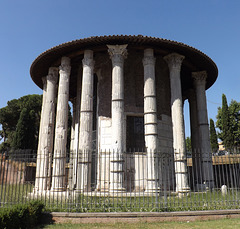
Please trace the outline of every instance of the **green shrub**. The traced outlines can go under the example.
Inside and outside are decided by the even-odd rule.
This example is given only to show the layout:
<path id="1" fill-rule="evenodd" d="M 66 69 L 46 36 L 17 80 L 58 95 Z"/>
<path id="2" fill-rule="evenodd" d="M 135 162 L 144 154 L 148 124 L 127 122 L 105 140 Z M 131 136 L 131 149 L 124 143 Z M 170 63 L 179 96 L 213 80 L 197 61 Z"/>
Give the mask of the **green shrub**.
<path id="1" fill-rule="evenodd" d="M 31 228 L 36 225 L 39 224 L 40 220 L 43 210 L 44 206 L 42 202 L 38 201 L 32 201 L 27 204 L 22 204 L 16 205 L 10 208 L 2 208 L 0 211 L 0 229 L 20 229 L 18 228 L 24 229 Z"/>

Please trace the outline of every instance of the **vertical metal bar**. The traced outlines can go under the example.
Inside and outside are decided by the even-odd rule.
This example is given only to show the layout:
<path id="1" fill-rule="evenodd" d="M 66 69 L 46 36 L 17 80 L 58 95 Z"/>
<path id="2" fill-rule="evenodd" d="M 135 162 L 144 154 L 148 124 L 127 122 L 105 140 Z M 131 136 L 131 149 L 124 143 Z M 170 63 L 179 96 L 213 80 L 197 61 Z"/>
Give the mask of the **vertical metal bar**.
<path id="1" fill-rule="evenodd" d="M 208 186 L 209 190 L 207 190 L 207 195 L 209 195 L 210 200 L 210 204 L 212 207 L 213 202 L 212 193 L 213 195 L 212 190 L 213 187 L 209 187 Z M 211 158 L 212 161 L 212 152 L 210 152 L 212 151 L 208 152 L 208 158 Z M 207 173 L 208 171 L 208 177 L 212 177 L 210 175 L 210 170 L 208 169 Z"/>
<path id="2" fill-rule="evenodd" d="M 219 156 L 217 156 L 218 169 L 219 173 L 218 171 L 219 177 L 218 189 L 218 193 L 219 199 L 218 197 L 219 205 L 222 206 L 223 204 L 222 194 L 221 191 L 221 187 L 224 183 L 224 173 L 223 166 L 221 162 L 221 157 Z"/>
<path id="3" fill-rule="evenodd" d="M 137 168 L 136 167 L 135 159 L 136 155 L 130 150 L 129 154 L 127 155 L 128 157 L 126 158 L 126 162 L 125 171 L 127 171 L 127 165 L 128 165 L 130 169 L 129 170 L 129 174 L 130 172 L 129 176 L 125 176 L 129 178 L 130 178 L 129 184 L 129 190 L 126 190 L 127 192 L 126 193 L 126 205 L 128 205 L 128 201 L 127 194 L 128 191 L 129 192 L 129 204 L 128 209 L 129 207 L 131 212 L 132 208 L 132 195 L 131 195 L 133 190 L 132 189 L 132 184 L 134 187 L 134 180 L 136 181 L 136 169 L 135 169 L 135 173 L 134 175 L 135 179 L 132 181 L 131 177 L 132 178 L 130 174 L 131 174 L 131 170 L 132 160 L 134 164 L 134 168 Z M 126 179 L 125 187 L 127 187 L 128 182 L 126 178 L 125 181 Z"/>
<path id="4" fill-rule="evenodd" d="M 22 186 L 22 193 L 21 197 L 20 195 L 22 204 L 24 201 L 24 197 L 28 196 L 27 195 L 27 193 L 25 193 L 25 191 L 27 183 L 27 171 L 29 159 L 30 157 L 28 153 L 27 156 L 24 168 L 23 177 L 24 175 L 24 180 Z M 26 201 L 26 198 L 25 199 Z"/>
<path id="5" fill-rule="evenodd" d="M 192 158 L 191 157 L 192 161 L 191 167 L 192 183 L 192 189 L 191 194 L 192 192 L 191 205 L 191 209 L 192 211 L 195 207 L 196 203 L 195 186 L 195 182 L 194 178 L 195 176 L 194 172 L 194 168 L 193 168 L 195 164 L 194 162 L 193 164 L 193 161 L 195 157 L 195 156 L 193 158 L 193 155 L 196 155 L 196 154 L 197 153 L 193 152 L 194 148 L 192 151 Z"/>
<path id="6" fill-rule="evenodd" d="M 221 156 L 218 156 L 219 164 L 221 169 L 221 173 L 219 174 L 221 174 L 221 178 L 220 189 L 221 191 L 221 186 L 225 184 L 225 179 L 224 175 L 225 177 L 224 171 L 224 167 L 223 163 L 222 158 Z M 223 197 L 220 191 L 221 201 L 222 206 L 224 203 Z"/>
<path id="7" fill-rule="evenodd" d="M 14 199 L 12 201 L 15 205 L 16 201 L 17 186 L 18 188 L 17 184 L 18 180 L 18 176 L 19 164 L 16 151 L 13 152 L 15 153 L 14 157 L 16 164 L 17 169 L 17 173 L 15 177 L 16 178 L 15 181 L 14 185 L 15 185 L 12 189 L 14 193 Z M 14 165 L 13 167 L 13 175 L 14 173 Z M 21 152 L 20 154 L 22 157 L 22 152 L 20 151 Z"/>
<path id="8" fill-rule="evenodd" d="M 235 159 L 236 161 L 237 154 L 234 153 L 233 156 L 233 189 L 235 192 L 234 194 L 233 192 L 234 198 L 235 207 L 238 206 L 238 194 L 237 196 L 238 190 L 236 176 L 237 171 L 236 164 L 237 166 Z"/>
<path id="9" fill-rule="evenodd" d="M 140 166 L 140 163 L 141 163 L 142 167 L 142 169 L 139 165 L 139 174 L 141 179 L 141 174 L 142 176 L 142 182 L 141 184 L 141 180 L 139 178 L 139 188 L 142 185 L 142 190 L 141 192 L 140 188 L 138 192 L 141 197 L 139 200 L 139 208 L 140 206 L 145 208 L 145 192 L 144 192 L 146 184 L 147 177 L 145 176 L 147 169 L 146 167 L 145 169 L 146 163 L 146 151 L 144 148 L 142 151 L 143 153 L 140 158 L 141 162 L 139 163 Z M 137 193 L 135 191 L 135 199 Z"/>
<path id="10" fill-rule="evenodd" d="M 110 154 L 111 150 L 109 148 L 108 153 L 108 160 L 109 162 L 107 167 L 107 151 L 105 148 L 104 153 L 104 154 L 102 153 L 102 159 L 100 160 L 104 161 L 104 164 L 103 164 L 105 168 L 108 168 L 108 181 L 106 178 L 106 174 L 107 170 L 105 169 L 103 170 L 104 172 L 103 180 L 102 177 L 102 167 L 99 172 L 101 174 L 99 175 L 101 179 L 101 185 L 100 190 L 102 186 L 102 182 L 103 182 L 103 186 L 104 198 L 104 210 L 106 210 L 106 185 L 108 182 L 108 192 L 110 188 L 109 184 L 110 174 Z M 108 204 L 109 206 L 109 202 L 108 200 Z M 101 164 L 102 166 L 102 161 Z M 103 156 L 104 155 L 104 158 Z"/>
<path id="11" fill-rule="evenodd" d="M 7 198 L 6 200 L 6 204 L 11 206 L 12 204 L 12 193 L 11 184 L 12 174 L 11 167 L 12 169 L 11 162 L 10 156 L 9 154 L 9 158 L 7 166 L 7 174 L 6 179 L 7 183 L 6 184 L 6 188 L 5 195 L 7 195 L 6 198 Z"/>
<path id="12" fill-rule="evenodd" d="M 1 152 L 1 158 L 0 177 L 2 179 L 1 184 L 1 192 L 0 199 L 1 203 L 0 201 L 1 207 L 4 203 L 3 197 L 4 191 L 4 186 L 5 182 L 4 184 L 5 172 L 6 158 L 6 154 L 4 158 L 4 152 Z"/>
<path id="13" fill-rule="evenodd" d="M 16 188 L 17 193 L 17 197 L 16 200 L 17 198 L 17 203 L 19 203 L 19 199 L 22 186 L 23 186 L 22 181 L 22 173 L 24 166 L 23 168 L 26 158 L 25 158 L 26 156 L 24 150 L 23 152 L 23 156 L 22 161 L 20 157 L 19 162 L 20 172 L 18 167 L 18 172 L 20 176 L 19 178 L 18 187 L 18 192 L 17 190 Z"/>
<path id="14" fill-rule="evenodd" d="M 204 182 L 203 178 L 203 174 L 204 174 L 202 170 L 203 170 L 202 164 L 201 162 L 200 168 L 200 172 L 199 176 L 200 180 L 201 183 L 199 184 L 201 185 L 200 188 L 202 189 L 201 191 L 202 195 L 201 196 L 202 199 L 201 206 L 203 208 L 198 210 L 204 210 L 205 205 L 204 200 L 205 202 L 204 197 L 204 193 L 202 192 L 207 191 L 203 189 L 207 188 L 205 187 L 203 182 Z M 202 151 L 203 150 L 199 149 L 199 155 L 198 153 L 199 157 L 199 163 L 200 163 L 202 158 L 201 153 L 202 155 Z"/>
<path id="15" fill-rule="evenodd" d="M 216 187 L 218 180 L 217 182 L 218 177 L 217 179 L 217 173 L 216 169 L 217 171 L 217 166 L 215 161 L 215 157 L 213 154 L 212 159 L 213 169 L 214 183 L 215 183 L 213 189 L 213 190 L 214 206 L 213 204 L 215 210 L 217 205 L 216 201 L 218 197 L 218 194 L 216 197 L 217 192 L 216 194 Z"/>
<path id="16" fill-rule="evenodd" d="M 226 196 L 227 198 L 228 206 L 230 205 L 231 208 L 231 196 L 230 194 L 232 181 L 231 183 L 231 161 L 229 155 L 225 155 L 226 159 L 225 157 L 226 168 L 227 184 L 227 196 Z"/>
<path id="17" fill-rule="evenodd" d="M 170 152 L 172 153 L 171 160 L 171 169 L 172 167 L 171 171 L 171 175 L 173 179 L 173 187 L 172 187 L 175 194 L 176 188 L 176 181 L 175 170 L 174 155 L 174 151 Z M 171 208 L 172 206 L 174 210 L 175 208 L 176 204 L 175 206 L 176 198 L 174 194 L 173 201 Z"/>
<path id="18" fill-rule="evenodd" d="M 171 175 L 173 175 L 172 170 L 173 170 L 172 163 L 172 156 L 171 151 L 169 151 L 167 157 L 168 165 L 167 163 L 168 167 L 166 179 L 170 180 L 169 181 L 168 190 L 165 190 L 164 194 L 164 198 L 165 206 L 166 210 L 167 210 L 172 207 L 172 198 L 171 194 L 173 190 L 174 182 L 174 177 Z M 169 194 L 169 203 L 167 197 Z"/>
<path id="19" fill-rule="evenodd" d="M 55 192 L 53 192 L 51 193 L 50 202 L 50 206 L 53 207 L 54 207 L 55 203 Z M 53 171 L 52 172 L 52 180 L 51 178 L 52 182 L 52 187 L 53 185 L 53 176 L 55 176 L 55 172 L 56 166 L 52 166 L 52 170 L 55 170 Z M 54 157 L 53 157 L 52 165 L 55 163 L 53 162 L 57 159 Z M 54 154 L 58 155 L 58 154 L 54 152 Z"/>
<path id="20" fill-rule="evenodd" d="M 10 192 L 8 188 L 9 183 L 8 185 L 9 181 L 10 183 L 10 178 L 8 183 L 8 179 L 9 173 L 8 175 L 9 171 L 8 172 L 9 168 L 9 157 L 8 160 L 5 161 L 7 167 L 5 171 L 6 171 L 5 181 L 4 190 L 5 188 L 4 192 L 4 196 L 3 201 L 4 199 L 4 205 L 6 204 L 10 204 L 7 202 L 9 202 L 8 198 L 6 201 L 6 194 L 8 197 L 7 193 L 8 191 Z M 9 155 L 9 152 L 8 153 Z"/>

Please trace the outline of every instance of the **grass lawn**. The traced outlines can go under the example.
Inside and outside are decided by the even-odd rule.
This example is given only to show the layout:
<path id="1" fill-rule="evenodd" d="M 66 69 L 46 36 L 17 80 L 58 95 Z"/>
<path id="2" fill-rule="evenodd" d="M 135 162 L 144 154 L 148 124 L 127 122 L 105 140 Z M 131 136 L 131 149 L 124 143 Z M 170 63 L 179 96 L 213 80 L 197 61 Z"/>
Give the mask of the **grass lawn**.
<path id="1" fill-rule="evenodd" d="M 117 229 L 115 228 L 128 229 L 151 229 L 164 228 L 171 229 L 169 228 L 183 229 L 194 228 L 203 229 L 212 228 L 210 229 L 215 229 L 219 228 L 220 229 L 225 228 L 223 229 L 234 228 L 240 228 L 240 218 L 236 218 L 234 219 L 230 219 L 210 220 L 206 221 L 184 222 L 165 222 L 151 223 L 147 222 L 133 223 L 111 223 L 107 224 L 103 223 L 83 224 L 55 224 L 46 226 L 40 228 L 53 229 L 71 228 L 75 229 L 77 228 L 86 229 L 92 229 L 97 228 L 112 229 L 110 228 Z"/>
<path id="2" fill-rule="evenodd" d="M 122 195 L 118 197 L 98 196 L 94 195 L 94 193 L 88 196 L 80 195 L 78 197 L 70 196 L 55 195 L 50 198 L 46 195 L 37 197 L 42 200 L 45 206 L 47 211 L 58 211 L 66 212 L 64 211 L 75 212 L 130 212 L 161 212 L 180 211 L 208 210 L 231 209 L 239 209 L 240 203 L 240 191 L 236 189 L 229 190 L 227 196 L 222 196 L 221 191 L 217 189 L 213 191 L 205 192 L 190 192 L 188 195 L 181 198 L 169 194 L 168 192 L 165 197 L 161 195 L 157 197 L 153 196 L 144 196 L 140 197 L 136 196 L 130 197 Z M 24 203 L 29 201 L 32 197 L 29 196 L 33 189 L 33 184 L 7 184 L 5 185 L 0 185 L 0 198 L 2 206 L 5 205 L 12 205 L 18 203 Z"/>

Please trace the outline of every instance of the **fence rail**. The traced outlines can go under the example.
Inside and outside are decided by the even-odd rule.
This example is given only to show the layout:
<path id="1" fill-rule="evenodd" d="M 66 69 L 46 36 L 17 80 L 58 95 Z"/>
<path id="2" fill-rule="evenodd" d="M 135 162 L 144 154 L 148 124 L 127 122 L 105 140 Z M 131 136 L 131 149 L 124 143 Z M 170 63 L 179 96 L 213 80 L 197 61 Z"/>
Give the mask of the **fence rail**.
<path id="1" fill-rule="evenodd" d="M 136 152 L 117 154 L 113 157 L 111 152 L 106 151 L 98 153 L 92 152 L 90 157 L 86 160 L 80 157 L 75 157 L 76 153 L 74 152 L 69 153 L 67 157 L 63 158 L 65 165 L 63 174 L 64 186 L 62 190 L 53 190 L 52 179 L 55 173 L 53 169 L 59 169 L 52 166 L 54 159 L 52 157 L 51 168 L 50 177 L 47 178 L 49 185 L 43 190 L 37 186 L 36 182 L 43 177 L 36 177 L 37 156 L 35 151 L 10 151 L 0 153 L 0 206 L 9 206 L 19 203 L 24 203 L 36 198 L 42 200 L 45 204 L 47 209 L 54 211 L 86 212 L 139 211 L 162 211 L 197 210 L 228 209 L 238 209 L 240 205 L 240 181 L 239 177 L 240 167 L 240 154 L 232 154 L 220 156 L 215 156 L 209 155 L 211 161 L 213 176 L 213 186 L 208 186 L 204 176 L 202 155 L 195 152 L 191 158 L 183 158 L 181 162 L 186 165 L 186 173 L 180 176 L 176 175 L 176 165 L 173 155 L 168 153 L 155 153 L 151 154 L 142 152 Z M 188 189 L 179 189 L 178 185 L 184 183 L 176 179 L 187 178 Z M 42 160 L 39 156 L 37 160 Z M 40 168 L 45 168 L 42 164 Z"/>

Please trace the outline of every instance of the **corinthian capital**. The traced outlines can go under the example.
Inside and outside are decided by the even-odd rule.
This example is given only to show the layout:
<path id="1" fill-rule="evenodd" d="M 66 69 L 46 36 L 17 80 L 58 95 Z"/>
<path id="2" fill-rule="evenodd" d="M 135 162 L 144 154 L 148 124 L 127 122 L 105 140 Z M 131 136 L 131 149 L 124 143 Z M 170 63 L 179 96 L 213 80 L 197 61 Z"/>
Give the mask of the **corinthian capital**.
<path id="1" fill-rule="evenodd" d="M 156 58 L 148 56 L 147 56 L 143 58 L 143 63 L 144 67 L 146 65 L 155 65 Z"/>
<path id="2" fill-rule="evenodd" d="M 84 60 L 83 58 L 82 63 L 84 68 L 85 66 L 93 68 L 95 61 L 94 63 L 93 56 L 93 51 L 91 50 L 85 50 L 84 53 Z"/>
<path id="3" fill-rule="evenodd" d="M 180 71 L 181 67 L 181 65 L 184 58 L 186 58 L 182 55 L 176 53 L 172 53 L 164 57 L 164 60 L 167 62 L 170 69 L 175 68 L 179 69 Z"/>
<path id="4" fill-rule="evenodd" d="M 111 59 L 112 59 L 113 64 L 122 64 L 124 60 L 127 56 L 127 48 L 126 50 L 127 44 L 124 45 L 107 45 L 109 54 Z"/>
<path id="5" fill-rule="evenodd" d="M 205 71 L 200 71 L 198 72 L 192 72 L 192 76 L 194 80 L 195 83 L 205 83 L 207 78 L 207 72 Z"/>
<path id="6" fill-rule="evenodd" d="M 94 64 L 95 63 L 93 59 L 87 58 L 85 57 L 82 61 L 83 67 L 89 67 L 93 68 Z"/>
<path id="7" fill-rule="evenodd" d="M 61 62 L 61 66 L 59 68 L 60 71 L 63 71 L 69 74 L 70 74 L 71 68 L 70 62 L 70 58 L 66 57 L 62 57 Z"/>
<path id="8" fill-rule="evenodd" d="M 154 55 L 154 50 L 149 48 L 150 49 L 145 49 L 144 52 L 143 64 L 144 66 L 147 65 L 155 65 L 156 58 L 155 60 Z"/>
<path id="9" fill-rule="evenodd" d="M 48 72 L 47 79 L 48 81 L 52 81 L 51 82 L 56 84 L 58 79 L 58 68 L 56 67 L 50 67 Z"/>

